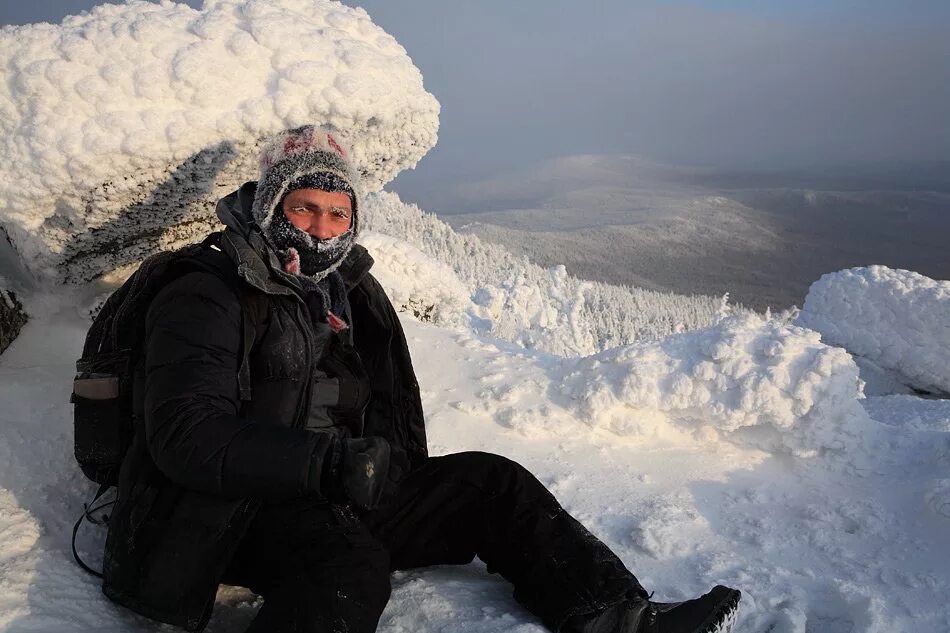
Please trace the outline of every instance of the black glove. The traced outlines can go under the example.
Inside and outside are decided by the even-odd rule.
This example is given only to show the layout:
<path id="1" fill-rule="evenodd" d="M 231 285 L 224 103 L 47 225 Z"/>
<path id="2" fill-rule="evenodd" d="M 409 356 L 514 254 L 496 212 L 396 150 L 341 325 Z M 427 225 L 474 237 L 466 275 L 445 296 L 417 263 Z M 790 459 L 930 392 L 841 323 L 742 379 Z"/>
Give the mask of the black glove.
<path id="1" fill-rule="evenodd" d="M 372 436 L 363 438 L 347 438 L 340 441 L 340 450 L 339 463 L 335 473 L 333 484 L 336 500 L 348 501 L 361 510 L 371 510 L 378 505 L 386 487 L 389 475 L 391 459 L 391 448 L 389 442 L 381 437 Z"/>
<path id="2" fill-rule="evenodd" d="M 398 446 L 391 445 L 390 460 L 390 464 L 388 476 L 388 481 L 393 485 L 397 484 L 408 475 L 411 467 L 411 463 L 407 452 Z"/>
<path id="3" fill-rule="evenodd" d="M 380 504 L 385 505 L 395 494 L 401 481 L 408 475 L 411 465 L 407 452 L 398 446 L 391 444 L 389 469 L 387 475 L 385 483 L 385 487 L 380 499 Z"/>

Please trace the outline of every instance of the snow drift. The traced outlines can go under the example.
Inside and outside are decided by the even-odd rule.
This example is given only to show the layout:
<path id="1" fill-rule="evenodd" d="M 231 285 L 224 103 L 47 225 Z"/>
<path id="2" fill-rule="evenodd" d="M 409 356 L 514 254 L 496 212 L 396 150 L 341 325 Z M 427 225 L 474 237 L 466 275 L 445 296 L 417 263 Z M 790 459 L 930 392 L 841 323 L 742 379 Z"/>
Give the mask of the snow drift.
<path id="1" fill-rule="evenodd" d="M 822 344 L 817 332 L 748 314 L 725 318 L 710 328 L 676 335 L 653 343 L 619 347 L 575 362 L 561 384 L 562 393 L 573 399 L 582 418 L 595 425 L 603 425 L 620 434 L 638 436 L 653 434 L 644 412 L 662 411 L 673 424 L 684 430 L 713 433 L 775 453 L 788 453 L 806 457 L 829 451 L 852 451 L 860 446 L 854 425 L 863 417 L 858 398 L 862 397 L 858 368 L 845 350 Z"/>
<path id="2" fill-rule="evenodd" d="M 499 371 L 487 380 L 486 394 L 506 404 L 495 417 L 502 425 L 534 438 L 575 436 L 596 429 L 639 441 L 665 437 L 679 443 L 694 440 L 709 444 L 719 439 L 775 454 L 807 459 L 820 456 L 859 466 L 864 465 L 870 437 L 867 431 L 869 421 L 861 406 L 862 385 L 855 362 L 845 350 L 823 344 L 817 332 L 751 314 L 727 316 L 708 328 L 672 335 L 663 339 L 622 346 L 582 358 L 535 356 L 532 370 L 520 368 L 516 378 Z M 566 416 L 553 413 L 552 402 L 566 410 Z"/>
<path id="3" fill-rule="evenodd" d="M 897 372 L 908 384 L 923 390 L 950 392 L 950 281 L 933 280 L 915 272 L 878 266 L 854 268 L 824 275 L 811 286 L 797 321 L 799 325 L 819 331 L 826 343 L 841 346 L 881 367 Z"/>
<path id="4" fill-rule="evenodd" d="M 6 71 L 0 94 L 0 216 L 20 254 L 35 275 L 83 281 L 154 251 L 187 243 L 217 224 L 212 212 L 216 199 L 255 175 L 259 140 L 282 129 L 316 121 L 336 127 L 352 148 L 352 156 L 370 190 L 379 188 L 403 169 L 414 165 L 436 142 L 439 106 L 401 45 L 371 21 L 365 11 L 327 0 L 208 0 L 199 12 L 182 3 L 134 1 L 124 5 L 106 4 L 64 20 L 62 25 L 38 24 L 0 29 L 0 63 Z"/>

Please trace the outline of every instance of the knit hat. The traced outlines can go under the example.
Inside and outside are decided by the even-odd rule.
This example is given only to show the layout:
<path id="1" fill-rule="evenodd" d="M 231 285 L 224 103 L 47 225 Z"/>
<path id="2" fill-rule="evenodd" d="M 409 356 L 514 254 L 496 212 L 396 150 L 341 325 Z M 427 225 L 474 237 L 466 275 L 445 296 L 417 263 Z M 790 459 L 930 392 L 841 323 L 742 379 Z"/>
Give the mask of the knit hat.
<path id="1" fill-rule="evenodd" d="M 286 194 L 295 189 L 306 188 L 324 188 L 313 184 L 324 184 L 333 188 L 323 190 L 344 192 L 350 195 L 353 215 L 351 227 L 354 237 L 359 234 L 359 220 L 358 205 L 361 194 L 359 176 L 348 157 L 348 153 L 330 129 L 306 125 L 279 133 L 268 141 L 262 149 L 260 157 L 258 185 L 252 207 L 253 218 L 266 234 L 275 210 Z"/>

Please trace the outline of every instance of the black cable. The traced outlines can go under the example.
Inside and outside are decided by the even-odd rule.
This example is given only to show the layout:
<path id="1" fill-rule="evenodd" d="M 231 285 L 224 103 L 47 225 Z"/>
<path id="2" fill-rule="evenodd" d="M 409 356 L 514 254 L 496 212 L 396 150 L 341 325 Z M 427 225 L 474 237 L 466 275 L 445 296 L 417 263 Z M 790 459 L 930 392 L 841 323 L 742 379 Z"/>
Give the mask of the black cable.
<path id="1" fill-rule="evenodd" d="M 103 519 L 97 519 L 90 514 L 91 513 L 114 504 L 116 500 L 106 502 L 94 507 L 90 508 L 111 486 L 108 484 L 102 484 L 91 502 L 83 504 L 83 512 L 75 524 L 72 533 L 72 550 L 74 558 L 81 568 L 87 572 L 99 578 L 103 578 L 103 574 L 94 570 L 87 565 L 80 559 L 76 546 L 76 539 L 78 531 L 83 519 L 87 519 L 92 523 L 96 525 L 103 525 L 108 522 L 108 515 L 104 515 Z"/>

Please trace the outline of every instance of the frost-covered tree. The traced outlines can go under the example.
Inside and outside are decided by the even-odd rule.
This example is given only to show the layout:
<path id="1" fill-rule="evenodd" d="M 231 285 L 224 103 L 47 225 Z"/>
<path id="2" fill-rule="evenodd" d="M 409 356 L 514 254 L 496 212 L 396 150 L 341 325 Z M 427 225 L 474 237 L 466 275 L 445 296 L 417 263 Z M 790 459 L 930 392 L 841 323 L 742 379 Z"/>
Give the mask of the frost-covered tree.
<path id="1" fill-rule="evenodd" d="M 497 245 L 486 242 L 474 235 L 457 233 L 447 223 L 411 204 L 403 203 L 395 193 L 380 192 L 369 196 L 364 207 L 366 227 L 408 243 L 441 265 L 447 265 L 471 296 L 474 327 L 504 339 L 565 356 L 581 356 L 636 341 L 657 339 L 674 332 L 706 327 L 721 317 L 724 299 L 701 295 L 687 296 L 582 280 L 567 274 L 563 266 L 546 269 Z M 394 279 L 388 287 L 399 293 L 400 282 Z M 734 307 L 736 312 L 748 312 L 739 307 Z"/>

